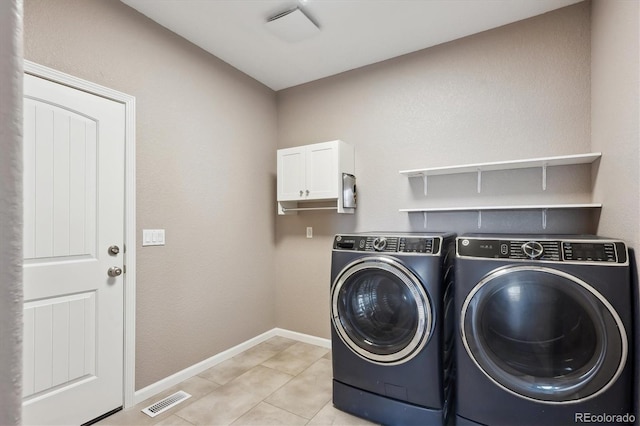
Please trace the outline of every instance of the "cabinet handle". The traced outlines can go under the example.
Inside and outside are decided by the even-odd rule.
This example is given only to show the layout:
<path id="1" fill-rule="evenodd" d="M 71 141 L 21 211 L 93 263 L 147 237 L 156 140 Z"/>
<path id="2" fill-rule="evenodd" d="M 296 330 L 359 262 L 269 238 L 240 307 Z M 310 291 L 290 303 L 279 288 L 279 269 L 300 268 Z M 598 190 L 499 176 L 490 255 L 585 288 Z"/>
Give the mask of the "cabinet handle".
<path id="1" fill-rule="evenodd" d="M 308 196 L 310 192 L 309 190 L 306 190 L 306 195 Z"/>
<path id="2" fill-rule="evenodd" d="M 303 190 L 300 190 L 299 193 L 300 196 L 303 196 Z"/>

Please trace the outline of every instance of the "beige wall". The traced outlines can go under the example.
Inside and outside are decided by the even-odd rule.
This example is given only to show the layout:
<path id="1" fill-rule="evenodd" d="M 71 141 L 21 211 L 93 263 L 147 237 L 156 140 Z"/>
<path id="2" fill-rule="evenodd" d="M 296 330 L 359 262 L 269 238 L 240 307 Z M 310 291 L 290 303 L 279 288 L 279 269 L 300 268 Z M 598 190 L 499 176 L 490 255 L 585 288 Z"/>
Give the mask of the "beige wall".
<path id="1" fill-rule="evenodd" d="M 19 425 L 21 416 L 22 324 L 22 194 L 22 45 L 22 2 L 15 0 L 0 2 L 0 343 L 0 425 Z"/>
<path id="2" fill-rule="evenodd" d="M 355 146 L 358 190 L 358 208 L 354 216 L 325 213 L 308 213 L 277 218 L 277 322 L 280 327 L 329 338 L 329 299 L 331 242 L 334 233 L 360 231 L 425 231 L 423 214 L 398 213 L 398 209 L 423 206 L 592 202 L 590 167 L 578 166 L 549 169 L 547 191 L 542 191 L 541 170 L 526 170 L 483 174 L 481 195 L 476 193 L 476 176 L 472 174 L 429 178 L 429 196 L 424 197 L 421 179 L 411 180 L 398 174 L 398 170 L 481 162 L 590 152 L 590 4 L 586 2 L 523 21 L 381 63 L 279 92 L 278 97 L 278 147 L 285 147 L 341 138 Z M 541 211 L 516 214 L 484 213 L 479 231 L 476 213 L 428 215 L 428 231 L 484 232 L 505 231 L 543 232 Z M 549 211 L 547 232 L 595 232 L 590 215 Z M 314 226 L 314 239 L 305 239 L 305 226 Z"/>
<path id="3" fill-rule="evenodd" d="M 639 226 L 640 210 L 640 56 L 640 1 L 605 1 L 593 1 L 591 82 L 592 94 L 592 149 L 604 152 L 595 181 L 595 195 L 604 205 L 598 229 L 598 234 L 623 236 L 635 250 L 640 249 L 640 230 Z"/>
<path id="4" fill-rule="evenodd" d="M 140 389 L 274 327 L 274 267 L 275 163 L 264 159 L 274 158 L 276 146 L 276 99 L 272 91 L 117 1 L 91 0 L 25 0 L 25 58 L 135 96 L 137 105 L 137 234 L 140 245 L 142 228 L 166 228 L 166 247 L 137 247 L 136 389 Z"/>
<path id="5" fill-rule="evenodd" d="M 638 90 L 625 90 L 638 81 L 637 48 L 624 43 L 638 33 L 637 2 L 605 1 L 585 2 L 535 18 L 371 66 L 279 92 L 277 96 L 264 87 L 116 1 L 90 0 L 25 0 L 26 58 L 134 95 L 138 111 L 138 228 L 167 228 L 167 247 L 138 249 L 137 390 L 275 326 L 323 337 L 329 337 L 328 294 L 331 238 L 337 231 L 424 231 L 422 215 L 399 213 L 398 208 L 449 205 L 602 201 L 604 205 L 598 229 L 589 214 L 549 212 L 547 232 L 596 232 L 638 243 Z M 275 149 L 340 138 L 355 145 L 359 196 L 357 214 L 302 213 L 297 216 L 275 217 L 275 160 Z M 397 174 L 402 169 L 585 152 L 603 150 L 603 160 L 593 170 L 586 166 L 549 169 L 548 189 L 542 192 L 540 170 L 485 173 L 482 193 L 477 195 L 475 176 L 465 175 L 430 179 L 427 199 L 420 184 Z M 481 231 L 515 230 L 542 232 L 539 212 L 515 215 L 485 214 Z M 427 230 L 478 231 L 475 213 L 430 215 Z M 314 239 L 305 239 L 305 226 L 314 226 Z M 250 252 L 252 266 L 248 269 L 240 258 Z M 620 180 L 631 184 L 620 192 Z"/>

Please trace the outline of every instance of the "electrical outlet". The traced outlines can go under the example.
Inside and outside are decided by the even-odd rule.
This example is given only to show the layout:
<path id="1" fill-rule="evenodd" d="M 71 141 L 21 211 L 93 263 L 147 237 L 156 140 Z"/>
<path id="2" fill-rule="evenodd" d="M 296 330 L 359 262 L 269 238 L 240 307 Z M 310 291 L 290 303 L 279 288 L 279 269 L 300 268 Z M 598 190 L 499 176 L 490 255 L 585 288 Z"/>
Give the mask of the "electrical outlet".
<path id="1" fill-rule="evenodd" d="M 313 228 L 311 227 L 307 227 L 306 230 L 306 238 L 313 238 Z"/>

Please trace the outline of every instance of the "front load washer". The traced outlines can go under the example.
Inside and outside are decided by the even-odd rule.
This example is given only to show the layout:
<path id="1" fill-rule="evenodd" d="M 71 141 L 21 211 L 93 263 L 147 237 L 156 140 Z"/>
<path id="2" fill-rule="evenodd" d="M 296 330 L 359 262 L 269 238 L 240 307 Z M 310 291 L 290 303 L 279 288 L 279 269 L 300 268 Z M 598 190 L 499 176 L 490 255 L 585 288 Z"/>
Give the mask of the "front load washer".
<path id="1" fill-rule="evenodd" d="M 632 412 L 633 372 L 632 290 L 627 246 L 621 241 L 588 236 L 468 235 L 457 238 L 455 307 L 457 313 L 456 354 L 457 376 L 456 424 L 511 425 L 633 423 L 638 414 Z"/>
<path id="2" fill-rule="evenodd" d="M 333 245 L 331 279 L 332 358 L 333 366 L 333 405 L 339 409 L 374 422 L 390 425 L 428 425 L 443 424 L 448 417 L 452 393 L 453 337 L 453 286 L 454 234 L 385 234 L 336 235 Z"/>

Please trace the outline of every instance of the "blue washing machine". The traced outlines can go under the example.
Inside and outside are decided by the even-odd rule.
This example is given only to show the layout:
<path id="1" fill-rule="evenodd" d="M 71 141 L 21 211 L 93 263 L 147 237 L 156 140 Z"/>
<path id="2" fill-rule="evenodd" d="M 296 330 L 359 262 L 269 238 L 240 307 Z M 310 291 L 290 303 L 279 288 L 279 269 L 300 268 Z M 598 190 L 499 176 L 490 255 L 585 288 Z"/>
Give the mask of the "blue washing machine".
<path id="1" fill-rule="evenodd" d="M 384 234 L 337 235 L 334 240 L 332 256 L 331 298 L 333 383 L 333 405 L 339 409 L 374 422 L 390 425 L 443 425 L 448 419 L 453 387 L 452 373 L 453 361 L 453 286 L 454 234 Z"/>
<path id="2" fill-rule="evenodd" d="M 457 238 L 455 308 L 457 313 L 456 354 L 457 373 L 456 394 L 456 422 L 462 425 L 525 425 L 633 423 L 639 414 L 633 412 L 633 296 L 628 250 L 624 242 L 590 236 L 468 235 Z"/>

